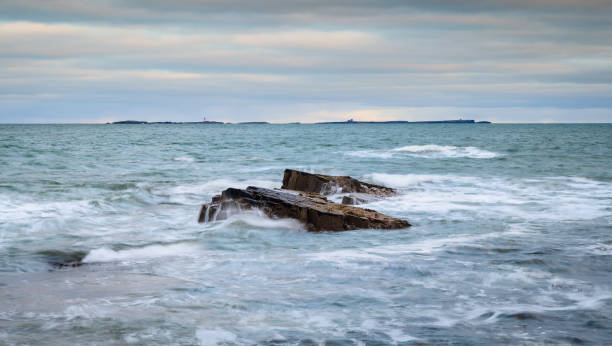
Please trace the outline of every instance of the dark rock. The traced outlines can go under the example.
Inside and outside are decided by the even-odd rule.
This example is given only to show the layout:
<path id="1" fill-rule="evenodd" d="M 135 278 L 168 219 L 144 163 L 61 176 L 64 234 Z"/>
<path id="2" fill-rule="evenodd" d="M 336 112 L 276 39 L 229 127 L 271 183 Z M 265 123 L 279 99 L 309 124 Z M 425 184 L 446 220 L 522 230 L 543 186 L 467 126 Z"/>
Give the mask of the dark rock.
<path id="1" fill-rule="evenodd" d="M 45 259 L 47 263 L 56 268 L 77 267 L 83 265 L 82 260 L 88 253 L 81 251 L 76 251 L 68 252 L 70 251 L 48 250 L 38 251 L 37 254 Z"/>
<path id="2" fill-rule="evenodd" d="M 319 174 L 314 174 L 288 169 L 286 169 L 284 173 L 282 189 L 286 189 L 320 194 L 325 195 L 341 192 L 346 193 L 359 193 L 375 195 L 382 197 L 395 195 L 396 191 L 394 189 L 378 185 L 362 182 L 349 176 L 331 176 Z"/>
<path id="3" fill-rule="evenodd" d="M 509 318 L 513 318 L 521 320 L 536 319 L 538 319 L 538 314 L 533 313 L 529 312 L 518 312 L 520 313 L 508 314 L 502 314 L 501 316 L 507 317 Z"/>
<path id="4" fill-rule="evenodd" d="M 390 217 L 372 210 L 339 204 L 329 201 L 324 197 L 314 193 L 269 189 L 254 187 L 249 187 L 245 189 L 228 188 L 219 195 L 214 197 L 211 203 L 203 205 L 198 222 L 207 222 L 225 219 L 233 212 L 255 208 L 260 210 L 270 217 L 281 218 L 294 218 L 304 223 L 309 231 L 338 231 L 360 229 L 397 229 L 412 226 L 407 221 Z"/>

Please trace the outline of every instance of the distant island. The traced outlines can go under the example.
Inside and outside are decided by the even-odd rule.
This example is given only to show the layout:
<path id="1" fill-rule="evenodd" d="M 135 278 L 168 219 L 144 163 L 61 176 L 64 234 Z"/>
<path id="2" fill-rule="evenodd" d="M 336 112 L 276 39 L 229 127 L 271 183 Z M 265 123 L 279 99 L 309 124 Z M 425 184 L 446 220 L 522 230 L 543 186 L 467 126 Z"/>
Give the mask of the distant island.
<path id="1" fill-rule="evenodd" d="M 480 121 L 459 119 L 455 120 L 450 120 L 428 121 L 404 121 L 400 120 L 392 121 L 357 121 L 350 119 L 346 121 L 326 122 L 319 122 L 315 124 L 403 124 L 407 123 L 412 124 L 477 124 L 475 123 L 484 124 L 491 124 L 491 121 Z"/>
<path id="2" fill-rule="evenodd" d="M 118 121 L 106 124 L 224 124 L 224 122 L 212 121 L 204 120 L 206 121 L 192 122 L 172 122 L 170 121 L 156 122 L 140 121 L 132 120 L 126 120 L 122 121 Z"/>
<path id="3" fill-rule="evenodd" d="M 176 122 L 168 121 L 150 122 L 146 121 L 128 120 L 124 120 L 122 121 L 108 122 L 105 124 L 126 124 L 130 125 L 137 124 L 233 124 L 231 123 L 227 123 L 216 121 L 210 121 L 188 122 Z M 270 124 L 269 122 L 261 121 L 252 121 L 248 122 L 239 122 L 234 124 L 252 124 L 261 125 Z"/>

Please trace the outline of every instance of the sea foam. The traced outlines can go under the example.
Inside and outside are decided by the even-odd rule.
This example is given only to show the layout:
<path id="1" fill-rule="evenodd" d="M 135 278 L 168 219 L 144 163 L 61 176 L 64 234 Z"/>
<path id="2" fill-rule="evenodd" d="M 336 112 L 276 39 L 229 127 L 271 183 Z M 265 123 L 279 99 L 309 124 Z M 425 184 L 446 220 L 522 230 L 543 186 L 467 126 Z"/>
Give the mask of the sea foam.
<path id="1" fill-rule="evenodd" d="M 196 337 L 198 340 L 200 345 L 205 346 L 211 345 L 209 346 L 217 345 L 221 343 L 231 343 L 238 339 L 236 335 L 228 331 L 219 329 L 212 330 L 202 329 L 198 329 L 196 332 Z"/>
<path id="2" fill-rule="evenodd" d="M 295 219 L 282 218 L 278 219 L 269 217 L 259 210 L 253 208 L 252 210 L 238 211 L 227 219 L 220 222 L 210 222 L 210 228 L 215 229 L 224 229 L 232 225 L 237 225 L 248 226 L 253 228 L 274 229 L 281 229 L 304 230 L 304 225 Z"/>
<path id="3" fill-rule="evenodd" d="M 410 211 L 410 217 L 420 217 L 424 215 L 437 215 L 441 218 L 467 219 L 475 217 L 496 218 L 503 216 L 511 218 L 519 218 L 525 221 L 548 220 L 566 221 L 589 220 L 609 216 L 609 204 L 606 199 L 612 192 L 612 184 L 574 177 L 548 177 L 536 179 L 509 179 L 501 177 L 490 177 L 486 180 L 471 176 L 424 174 L 398 174 L 372 173 L 364 176 L 364 180 L 399 189 L 401 193 L 397 196 L 370 203 L 368 207 L 393 215 Z"/>
<path id="4" fill-rule="evenodd" d="M 115 251 L 105 247 L 92 250 L 83 258 L 82 263 L 91 263 L 140 260 L 172 256 L 192 256 L 198 253 L 201 249 L 200 247 L 194 244 L 182 243 L 177 244 L 165 245 L 153 245 L 137 248 Z"/>
<path id="5" fill-rule="evenodd" d="M 175 157 L 171 160 L 175 161 L 186 162 L 193 162 L 196 160 L 192 157 L 188 156 L 177 156 L 179 157 Z"/>
<path id="6" fill-rule="evenodd" d="M 448 146 L 443 146 L 430 144 L 428 145 L 411 145 L 393 149 L 391 151 L 408 153 L 415 156 L 430 158 L 453 158 L 460 157 L 484 159 L 497 157 L 500 154 L 470 146 L 466 147 Z"/>
<path id="7" fill-rule="evenodd" d="M 390 159 L 405 156 L 432 159 L 463 158 L 484 159 L 490 159 L 500 156 L 500 154 L 486 150 L 471 146 L 464 147 L 456 146 L 447 146 L 431 144 L 425 145 L 410 145 L 391 149 L 371 150 L 361 150 L 345 153 L 348 155 L 357 157 L 368 158 Z"/>

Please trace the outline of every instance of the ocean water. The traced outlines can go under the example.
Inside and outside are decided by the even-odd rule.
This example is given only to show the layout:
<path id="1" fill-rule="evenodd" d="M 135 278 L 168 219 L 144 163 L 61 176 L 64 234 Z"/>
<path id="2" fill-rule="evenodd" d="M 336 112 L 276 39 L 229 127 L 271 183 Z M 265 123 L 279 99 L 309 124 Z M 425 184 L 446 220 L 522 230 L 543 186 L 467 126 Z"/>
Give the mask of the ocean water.
<path id="1" fill-rule="evenodd" d="M 461 125 L 449 124 L 265 125 L 0 125 L 0 344 L 54 344 L 273 345 L 606 344 L 612 343 L 612 125 Z M 225 221 L 197 224 L 198 208 L 226 187 L 280 187 L 284 168 L 354 177 L 399 189 L 401 194 L 366 206 L 410 221 L 414 227 L 395 231 L 362 230 L 334 233 L 308 233 L 294 220 L 267 218 L 256 212 L 238 214 Z M 83 257 L 84 266 L 59 268 L 56 264 Z"/>

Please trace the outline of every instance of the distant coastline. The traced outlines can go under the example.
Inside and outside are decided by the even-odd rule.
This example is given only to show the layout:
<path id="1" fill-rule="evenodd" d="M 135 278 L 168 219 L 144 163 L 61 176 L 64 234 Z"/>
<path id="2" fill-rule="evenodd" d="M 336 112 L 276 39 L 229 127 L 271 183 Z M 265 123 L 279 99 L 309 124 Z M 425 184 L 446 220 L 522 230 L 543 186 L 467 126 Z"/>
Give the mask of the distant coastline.
<path id="1" fill-rule="evenodd" d="M 350 119 L 345 121 L 317 122 L 313 124 L 491 124 L 491 121 L 480 121 L 459 119 L 455 120 L 420 121 L 405 121 L 401 120 L 391 121 L 357 121 Z M 122 120 L 124 121 L 107 122 L 106 124 L 134 125 L 143 124 L 252 124 L 259 125 L 272 124 L 265 121 L 255 121 L 232 123 L 228 123 L 217 121 L 180 122 L 164 121 L 155 122 L 132 120 Z M 302 124 L 299 122 L 286 123 L 289 124 Z"/>

